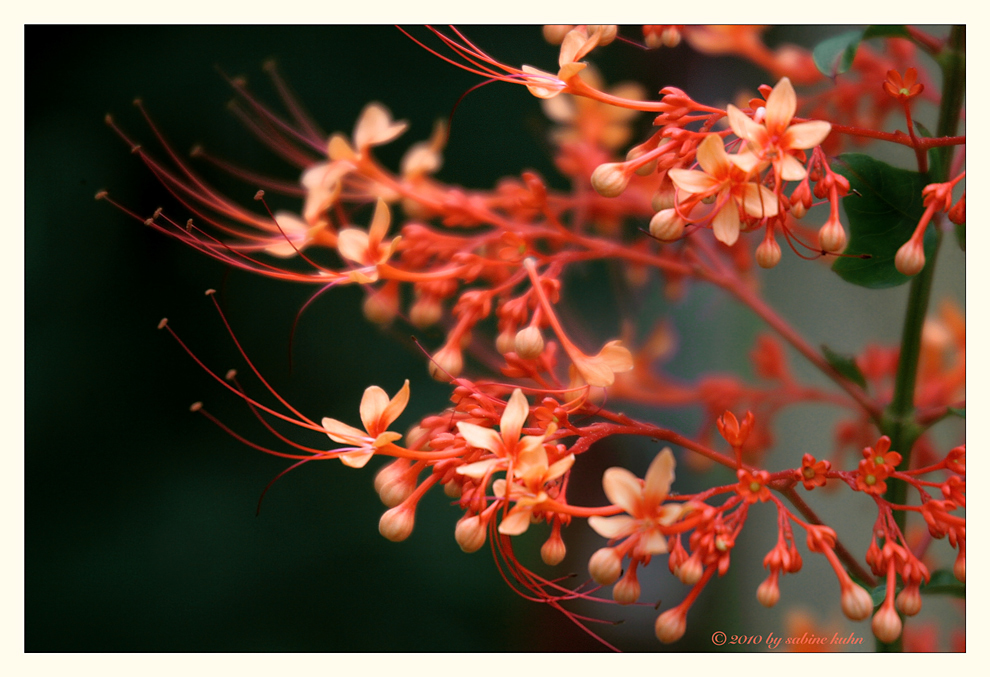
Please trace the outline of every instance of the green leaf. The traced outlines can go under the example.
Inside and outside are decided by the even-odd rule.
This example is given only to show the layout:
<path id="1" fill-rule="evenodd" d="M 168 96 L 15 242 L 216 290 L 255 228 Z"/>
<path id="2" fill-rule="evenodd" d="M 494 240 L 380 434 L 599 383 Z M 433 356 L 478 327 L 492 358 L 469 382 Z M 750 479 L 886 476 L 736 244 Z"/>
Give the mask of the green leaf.
<path id="1" fill-rule="evenodd" d="M 833 169 L 847 178 L 850 183 L 850 192 L 842 201 L 849 221 L 850 237 L 844 256 L 837 259 L 831 268 L 844 280 L 866 288 L 879 289 L 900 285 L 912 279 L 895 270 L 894 261 L 897 251 L 912 235 L 924 212 L 921 190 L 926 184 L 924 176 L 918 173 L 896 168 L 862 154 L 843 154 L 833 164 Z M 936 238 L 934 227 L 930 225 L 924 239 L 924 249 L 928 262 L 933 257 Z"/>
<path id="2" fill-rule="evenodd" d="M 874 608 L 882 604 L 886 596 L 886 582 L 879 585 L 870 591 L 870 593 Z"/>
<path id="3" fill-rule="evenodd" d="M 929 582 L 920 587 L 921 594 L 942 594 L 965 599 L 965 585 L 956 579 L 953 573 L 947 569 L 941 569 L 932 573 Z"/>
<path id="4" fill-rule="evenodd" d="M 816 66 L 820 72 L 831 78 L 849 69 L 855 56 L 856 51 L 863 37 L 864 31 L 860 30 L 853 30 L 824 40 L 815 47 L 812 55 Z"/>
<path id="5" fill-rule="evenodd" d="M 826 345 L 821 345 L 822 352 L 827 362 L 844 377 L 866 390 L 867 384 L 864 376 L 857 365 L 853 356 L 845 355 L 833 351 Z"/>
<path id="6" fill-rule="evenodd" d="M 965 408 L 957 408 L 949 407 L 948 410 L 950 413 L 962 418 L 965 419 Z"/>
<path id="7" fill-rule="evenodd" d="M 862 40 L 880 37 L 901 37 L 910 39 L 910 35 L 903 25 L 876 25 L 868 27 L 864 30 L 855 30 L 840 34 L 827 39 L 818 44 L 813 51 L 813 59 L 817 68 L 825 75 L 832 78 L 849 70 L 855 57 L 856 52 Z"/>

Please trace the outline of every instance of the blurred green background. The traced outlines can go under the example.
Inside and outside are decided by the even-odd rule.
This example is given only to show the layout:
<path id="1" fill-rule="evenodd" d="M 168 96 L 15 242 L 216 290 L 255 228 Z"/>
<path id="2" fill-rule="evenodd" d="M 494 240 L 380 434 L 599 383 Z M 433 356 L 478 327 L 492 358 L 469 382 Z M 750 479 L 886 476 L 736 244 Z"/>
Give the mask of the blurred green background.
<path id="1" fill-rule="evenodd" d="M 102 120 L 108 111 L 132 138 L 162 156 L 131 100 L 140 95 L 160 129 L 181 153 L 200 142 L 211 153 L 290 181 L 298 176 L 257 143 L 224 107 L 232 92 L 217 71 L 247 76 L 251 90 L 278 109 L 277 98 L 260 67 L 274 57 L 284 77 L 324 130 L 349 133 L 364 103 L 377 99 L 412 126 L 405 136 L 378 154 L 392 168 L 412 141 L 421 140 L 479 78 L 439 61 L 391 27 L 105 27 L 27 26 L 26 31 L 26 269 L 25 650 L 34 651 L 453 651 L 602 650 L 600 646 L 555 610 L 520 599 L 503 583 L 487 549 L 465 556 L 452 539 L 457 513 L 439 491 L 422 501 L 413 537 L 401 544 L 388 543 L 376 530 L 382 507 L 371 485 L 374 470 L 355 471 L 336 463 L 312 463 L 285 476 L 268 493 L 260 517 L 253 514 L 261 491 L 289 463 L 255 452 L 186 410 L 194 400 L 256 442 L 270 439 L 241 403 L 208 378 L 156 324 L 162 316 L 214 371 L 246 370 L 203 291 L 215 287 L 239 338 L 262 372 L 285 397 L 311 417 L 331 416 L 355 423 L 361 392 L 374 383 L 393 393 L 409 377 L 414 398 L 397 429 L 444 407 L 447 390 L 429 381 L 421 358 L 402 331 L 387 335 L 363 321 L 360 290 L 344 287 L 322 297 L 301 317 L 289 372 L 288 343 L 294 315 L 314 289 L 234 273 L 92 198 L 99 189 L 145 217 L 169 200 L 167 193 Z M 522 87 L 494 84 L 469 94 L 457 109 L 440 179 L 473 188 L 491 188 L 500 176 L 533 168 L 562 188 L 549 159 L 548 124 L 537 102 Z M 815 342 L 853 353 L 870 337 L 896 341 L 905 289 L 866 293 L 838 312 L 848 290 L 823 268 L 784 255 L 785 263 L 765 276 L 768 293 Z M 730 59 L 704 59 L 685 46 L 651 53 L 618 43 L 594 59 L 609 80 L 636 79 L 655 92 L 663 85 L 680 86 L 705 103 L 725 102 L 767 80 L 757 69 Z M 680 375 L 743 368 L 758 324 L 718 294 L 698 289 L 673 311 L 693 324 L 681 330 L 681 353 L 671 370 Z M 754 533 L 746 571 L 709 587 L 688 619 L 692 634 L 676 650 L 711 650 L 706 628 L 749 633 L 781 630 L 780 611 L 753 611 L 762 555 L 772 544 L 772 510 Z M 557 49 L 543 44 L 538 27 L 466 27 L 467 36 L 507 63 L 554 69 Z M 652 606 L 628 610 L 599 605 L 578 610 L 628 621 L 601 633 L 624 649 L 656 650 Z M 793 464 L 794 446 L 824 456 L 829 425 L 813 415 L 786 417 L 778 446 L 787 452 L 775 469 Z M 584 484 L 594 493 L 602 469 L 620 459 L 641 474 L 657 448 L 617 444 L 588 460 Z M 561 568 L 585 576 L 586 560 L 600 542 L 583 527 L 567 538 L 570 554 Z M 793 29 L 770 36 L 810 45 L 835 28 Z M 576 281 L 571 301 L 578 305 L 602 287 L 593 276 Z M 674 412 L 664 422 L 689 434 L 698 426 L 696 412 Z M 648 594 L 668 605 L 687 590 L 666 580 Z M 522 543 L 520 556 L 542 572 L 535 535 Z M 249 206 L 256 187 L 230 182 L 230 197 Z M 813 586 L 815 561 L 783 593 Z M 834 580 L 826 580 L 809 604 L 834 599 Z M 807 442 L 813 425 L 826 432 L 821 442 Z M 796 290 L 797 274 L 811 283 Z M 326 438 L 301 436 L 319 446 Z"/>

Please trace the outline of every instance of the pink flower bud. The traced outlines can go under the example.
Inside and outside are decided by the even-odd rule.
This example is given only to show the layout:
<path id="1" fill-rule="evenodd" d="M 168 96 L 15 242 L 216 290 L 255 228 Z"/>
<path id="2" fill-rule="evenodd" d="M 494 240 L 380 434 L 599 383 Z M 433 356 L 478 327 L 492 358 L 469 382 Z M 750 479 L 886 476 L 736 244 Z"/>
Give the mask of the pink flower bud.
<path id="1" fill-rule="evenodd" d="M 621 559 L 614 548 L 605 547 L 600 549 L 593 554 L 589 561 L 589 572 L 593 580 L 600 585 L 607 586 L 615 582 L 621 574 L 622 568 L 622 564 Z"/>
<path id="2" fill-rule="evenodd" d="M 678 578 L 686 585 L 693 585 L 700 581 L 704 572 L 704 568 L 696 552 L 678 568 L 677 574 Z"/>
<path id="3" fill-rule="evenodd" d="M 755 254 L 755 258 L 759 266 L 765 269 L 769 269 L 775 267 L 779 262 L 781 258 L 781 249 L 778 243 L 773 239 L 765 239 L 757 248 Z"/>
<path id="4" fill-rule="evenodd" d="M 638 600 L 641 592 L 641 587 L 637 579 L 634 568 L 630 567 L 625 576 L 614 585 L 613 590 L 613 597 L 616 602 L 623 605 L 633 604 Z"/>
<path id="5" fill-rule="evenodd" d="M 872 610 L 873 604 L 871 597 L 867 591 L 858 585 L 849 582 L 846 588 L 842 590 L 841 605 L 844 614 L 852 620 L 858 621 L 867 618 Z"/>
<path id="6" fill-rule="evenodd" d="M 548 566 L 555 566 L 561 562 L 566 555 L 566 546 L 560 535 L 559 531 L 554 530 L 541 548 L 541 558 Z"/>
<path id="7" fill-rule="evenodd" d="M 596 168 L 591 177 L 591 182 L 592 186 L 598 193 L 604 197 L 616 197 L 624 192 L 628 185 L 629 181 L 629 176 L 623 163 L 604 163 Z"/>
<path id="8" fill-rule="evenodd" d="M 780 591 L 778 583 L 778 572 L 773 572 L 761 583 L 756 592 L 757 600 L 764 606 L 768 608 L 772 607 L 779 601 L 780 595 Z"/>
<path id="9" fill-rule="evenodd" d="M 925 267 L 925 256 L 923 247 L 921 241 L 912 237 L 912 238 L 899 248 L 895 257 L 895 268 L 904 275 L 911 276 L 918 274 Z"/>
<path id="10" fill-rule="evenodd" d="M 891 643 L 895 641 L 900 637 L 902 630 L 902 623 L 897 613 L 892 605 L 884 604 L 873 617 L 872 628 L 874 635 L 881 641 L 887 643 Z"/>
<path id="11" fill-rule="evenodd" d="M 667 644 L 672 643 L 682 638 L 686 630 L 686 615 L 678 606 L 665 612 L 658 617 L 655 623 L 655 632 L 658 639 L 663 643 Z"/>
<path id="12" fill-rule="evenodd" d="M 907 616 L 913 616 L 920 612 L 922 605 L 922 601 L 918 585 L 907 585 L 897 596 L 895 601 L 896 607 L 900 612 Z"/>
<path id="13" fill-rule="evenodd" d="M 649 225 L 650 234 L 657 239 L 665 241 L 671 241 L 679 239 L 683 234 L 685 227 L 685 222 L 676 212 L 673 208 L 658 211 L 651 219 Z"/>
<path id="14" fill-rule="evenodd" d="M 675 203 L 675 190 L 671 181 L 668 178 L 653 195 L 651 199 L 651 206 L 656 213 L 674 207 Z"/>
<path id="15" fill-rule="evenodd" d="M 544 351 L 544 340 L 538 327 L 533 326 L 529 326 L 516 333 L 514 340 L 514 346 L 516 354 L 523 359 L 532 359 L 538 357 Z"/>
<path id="16" fill-rule="evenodd" d="M 387 539 L 394 542 L 399 542 L 405 540 L 412 532 L 414 524 L 414 510 L 404 504 L 402 504 L 385 512 L 380 519 L 379 528 L 380 533 Z"/>
<path id="17" fill-rule="evenodd" d="M 832 253 L 839 253 L 845 248 L 847 237 L 841 222 L 836 218 L 830 218 L 822 227 L 819 231 L 818 235 L 820 246 L 824 251 Z"/>
<path id="18" fill-rule="evenodd" d="M 471 553 L 480 549 L 484 544 L 486 539 L 487 525 L 482 522 L 480 516 L 474 514 L 474 516 L 462 518 L 457 524 L 455 528 L 455 539 L 460 548 L 467 553 Z"/>
<path id="19" fill-rule="evenodd" d="M 447 345 L 436 353 L 429 364 L 429 372 L 432 378 L 441 382 L 446 382 L 459 376 L 463 368 L 463 360 L 461 352 L 457 347 Z"/>
<path id="20" fill-rule="evenodd" d="M 515 350 L 515 336 L 516 332 L 510 329 L 499 334 L 496 339 L 496 349 L 500 354 L 504 355 Z"/>
<path id="21" fill-rule="evenodd" d="M 422 329 L 429 327 L 437 323 L 441 319 L 443 310 L 439 301 L 434 296 L 422 296 L 411 307 L 409 313 L 410 322 L 416 327 Z"/>

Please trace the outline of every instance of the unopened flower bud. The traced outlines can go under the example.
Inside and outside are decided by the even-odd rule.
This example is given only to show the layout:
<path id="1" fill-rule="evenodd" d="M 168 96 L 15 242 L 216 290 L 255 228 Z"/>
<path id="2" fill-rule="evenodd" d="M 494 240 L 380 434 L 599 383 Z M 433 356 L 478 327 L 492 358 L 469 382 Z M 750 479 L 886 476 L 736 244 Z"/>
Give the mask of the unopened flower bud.
<path id="1" fill-rule="evenodd" d="M 655 623 L 655 632 L 658 639 L 663 643 L 667 644 L 672 643 L 682 638 L 686 630 L 686 615 L 678 606 L 665 612 L 658 617 Z"/>
<path id="2" fill-rule="evenodd" d="M 455 499 L 459 499 L 462 495 L 463 491 L 463 487 L 461 483 L 455 480 L 451 480 L 443 485 L 444 494 L 450 498 Z"/>
<path id="3" fill-rule="evenodd" d="M 920 612 L 922 605 L 922 601 L 918 585 L 907 585 L 897 596 L 895 601 L 896 607 L 900 612 L 907 616 L 913 616 Z"/>
<path id="4" fill-rule="evenodd" d="M 532 359 L 537 357 L 544 351 L 544 340 L 538 327 L 530 326 L 521 330 L 515 335 L 514 344 L 515 351 L 518 356 L 523 359 Z"/>
<path id="5" fill-rule="evenodd" d="M 613 590 L 613 597 L 616 602 L 623 605 L 633 604 L 638 600 L 641 593 L 641 587 L 637 579 L 634 568 L 630 567 L 625 576 L 614 585 Z"/>
<path id="6" fill-rule="evenodd" d="M 908 276 L 912 276 L 918 274 L 925 267 L 925 256 L 923 247 L 921 241 L 912 237 L 903 245 L 898 250 L 895 257 L 895 267 L 901 273 Z"/>
<path id="7" fill-rule="evenodd" d="M 484 545 L 486 539 L 487 525 L 482 522 L 480 516 L 474 514 L 474 516 L 462 518 L 457 524 L 455 528 L 455 539 L 460 548 L 467 553 L 471 553 L 476 551 Z"/>
<path id="8" fill-rule="evenodd" d="M 651 206 L 656 213 L 674 207 L 675 203 L 675 190 L 673 185 L 668 178 L 653 195 L 651 199 Z"/>
<path id="9" fill-rule="evenodd" d="M 884 603 L 873 617 L 872 628 L 874 635 L 881 641 L 887 643 L 891 643 L 895 641 L 900 637 L 902 630 L 902 623 L 895 609 L 890 605 Z"/>
<path id="10" fill-rule="evenodd" d="M 657 212 L 651 219 L 649 225 L 649 230 L 651 235 L 656 238 L 663 241 L 673 241 L 679 239 L 683 234 L 686 223 L 677 213 L 675 209 L 669 208 Z"/>
<path id="11" fill-rule="evenodd" d="M 790 207 L 789 212 L 793 218 L 800 219 L 804 217 L 807 213 L 807 209 L 802 202 L 793 202 Z"/>
<path id="12" fill-rule="evenodd" d="M 589 561 L 589 572 L 593 580 L 600 585 L 605 586 L 610 585 L 618 579 L 622 571 L 622 564 L 621 559 L 614 548 L 605 547 L 600 549 L 593 554 Z"/>
<path id="13" fill-rule="evenodd" d="M 617 36 L 618 29 L 617 25 L 587 25 L 587 29 L 590 35 L 596 31 L 600 31 L 600 35 L 598 45 L 605 46 L 614 41 Z"/>
<path id="14" fill-rule="evenodd" d="M 647 176 L 656 171 L 658 162 L 657 157 L 648 161 L 644 164 L 637 167 L 634 171 L 638 176 Z M 627 153 L 626 158 L 627 162 L 633 161 L 644 155 L 647 151 L 640 146 L 635 146 Z"/>
<path id="15" fill-rule="evenodd" d="M 845 247 L 847 239 L 845 231 L 840 221 L 836 218 L 834 219 L 829 219 L 818 232 L 819 244 L 824 251 L 832 253 L 840 253 Z"/>
<path id="16" fill-rule="evenodd" d="M 777 579 L 779 575 L 774 571 L 770 576 L 761 583 L 756 592 L 756 596 L 759 603 L 768 608 L 773 607 L 779 601 L 780 595 L 780 591 Z"/>
<path id="17" fill-rule="evenodd" d="M 499 353 L 503 355 L 515 350 L 515 339 L 516 331 L 509 329 L 497 335 L 496 342 L 496 348 Z"/>
<path id="18" fill-rule="evenodd" d="M 417 328 L 424 329 L 437 323 L 442 318 L 442 307 L 439 301 L 433 296 L 422 296 L 414 302 L 409 312 L 410 322 Z"/>
<path id="19" fill-rule="evenodd" d="M 769 269 L 775 267 L 779 262 L 781 258 L 781 248 L 775 239 L 765 239 L 757 248 L 755 254 L 755 258 L 759 266 L 765 269 Z"/>
<path id="20" fill-rule="evenodd" d="M 604 197 L 615 197 L 623 193 L 627 187 L 629 182 L 629 176 L 623 163 L 604 163 L 596 168 L 591 177 L 591 182 L 592 186 L 598 193 Z"/>
<path id="21" fill-rule="evenodd" d="M 960 199 L 949 210 L 947 214 L 950 221 L 957 225 L 963 225 L 966 221 L 966 194 L 964 192 Z"/>
<path id="22" fill-rule="evenodd" d="M 414 524 L 414 511 L 403 503 L 398 506 L 392 508 L 384 513 L 380 519 L 379 528 L 380 533 L 387 539 L 394 542 L 399 542 L 405 540 L 412 532 Z"/>
<path id="23" fill-rule="evenodd" d="M 555 566 L 561 562 L 566 555 L 566 546 L 560 535 L 559 530 L 554 530 L 551 535 L 541 547 L 541 559 L 548 565 Z"/>
<path id="24" fill-rule="evenodd" d="M 398 295 L 386 286 L 380 290 L 366 297 L 363 304 L 363 313 L 368 320 L 379 325 L 386 325 L 390 323 L 398 313 L 399 309 L 398 304 Z"/>
<path id="25" fill-rule="evenodd" d="M 453 378 L 459 376 L 463 368 L 463 360 L 461 352 L 457 347 L 446 346 L 434 354 L 429 364 L 429 372 L 432 378 L 441 382 L 447 382 Z"/>
<path id="26" fill-rule="evenodd" d="M 388 507 L 394 507 L 406 499 L 415 487 L 415 482 L 404 478 L 411 465 L 411 461 L 400 458 L 382 467 L 376 475 L 374 481 L 374 487 L 384 504 Z M 404 491 L 404 487 L 411 483 L 412 487 L 408 492 Z"/>
<path id="27" fill-rule="evenodd" d="M 681 41 L 681 34 L 679 29 L 674 27 L 666 27 L 661 34 L 661 40 L 664 46 L 671 48 L 676 47 Z"/>
<path id="28" fill-rule="evenodd" d="M 694 585 L 701 579 L 704 573 L 704 568 L 697 554 L 694 554 L 679 567 L 677 574 L 678 578 L 686 585 Z"/>
<path id="29" fill-rule="evenodd" d="M 544 39 L 550 44 L 555 45 L 560 45 L 566 35 L 573 27 L 572 25 L 544 25 L 542 31 Z"/>
<path id="30" fill-rule="evenodd" d="M 868 617 L 873 607 L 872 599 L 867 591 L 858 585 L 850 582 L 846 588 L 842 591 L 841 600 L 841 607 L 845 615 L 850 619 L 856 621 L 862 620 Z"/>

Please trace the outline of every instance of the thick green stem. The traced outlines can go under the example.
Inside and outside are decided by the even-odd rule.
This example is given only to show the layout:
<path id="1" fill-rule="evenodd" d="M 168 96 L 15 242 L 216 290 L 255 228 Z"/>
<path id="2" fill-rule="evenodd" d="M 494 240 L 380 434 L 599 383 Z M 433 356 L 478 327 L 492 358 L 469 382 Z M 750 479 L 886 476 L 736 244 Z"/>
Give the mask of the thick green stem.
<path id="1" fill-rule="evenodd" d="M 884 413 L 880 431 L 891 438 L 891 447 L 902 455 L 901 470 L 910 468 L 911 449 L 923 430 L 915 420 L 914 396 L 921 345 L 921 334 L 928 307 L 936 259 L 942 236 L 936 225 L 936 245 L 931 259 L 920 273 L 912 280 L 902 335 L 899 361 L 892 402 Z M 955 135 L 958 127 L 965 86 L 965 26 L 953 26 L 945 49 L 937 58 L 943 72 L 943 89 L 937 128 L 937 136 Z M 943 182 L 948 180 L 954 148 L 949 146 L 938 154 L 929 167 L 927 183 Z M 884 499 L 902 506 L 906 501 L 907 483 L 891 478 Z M 901 651 L 901 643 L 899 639 L 893 643 L 877 642 L 877 651 Z M 903 511 L 894 511 L 895 521 L 903 533 L 907 514 Z"/>

